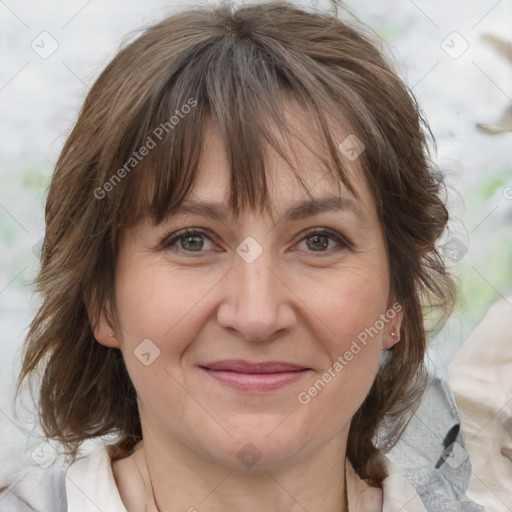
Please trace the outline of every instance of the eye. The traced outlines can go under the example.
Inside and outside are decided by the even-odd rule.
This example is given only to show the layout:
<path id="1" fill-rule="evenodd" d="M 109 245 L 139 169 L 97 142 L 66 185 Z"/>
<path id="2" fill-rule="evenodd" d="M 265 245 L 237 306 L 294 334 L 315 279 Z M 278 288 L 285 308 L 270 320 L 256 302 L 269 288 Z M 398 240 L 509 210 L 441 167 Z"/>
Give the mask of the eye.
<path id="1" fill-rule="evenodd" d="M 187 228 L 174 233 L 171 237 L 164 242 L 163 247 L 170 248 L 178 243 L 178 249 L 188 252 L 194 252 L 198 253 L 203 252 L 204 242 L 205 238 L 211 242 L 210 236 L 208 236 L 208 231 L 201 228 L 195 228 L 193 229 Z"/>
<path id="2" fill-rule="evenodd" d="M 327 228 L 312 228 L 307 230 L 300 243 L 305 242 L 308 252 L 325 253 L 331 253 L 331 248 L 336 251 L 350 248 L 350 244 L 343 236 L 336 232 Z M 330 242 L 335 241 L 335 247 L 329 247 Z"/>
<path id="3" fill-rule="evenodd" d="M 331 254 L 331 250 L 336 251 L 351 248 L 351 244 L 340 234 L 327 228 L 310 228 L 305 234 L 298 245 L 304 242 L 306 243 L 306 252 L 327 253 Z M 216 237 L 207 230 L 200 228 L 186 228 L 173 234 L 161 244 L 163 248 L 172 248 L 177 246 L 177 250 L 192 253 L 199 253 L 204 252 L 203 249 L 208 250 L 208 244 L 205 245 L 205 239 L 213 244 L 212 240 Z M 334 247 L 329 247 L 330 242 L 334 242 Z"/>

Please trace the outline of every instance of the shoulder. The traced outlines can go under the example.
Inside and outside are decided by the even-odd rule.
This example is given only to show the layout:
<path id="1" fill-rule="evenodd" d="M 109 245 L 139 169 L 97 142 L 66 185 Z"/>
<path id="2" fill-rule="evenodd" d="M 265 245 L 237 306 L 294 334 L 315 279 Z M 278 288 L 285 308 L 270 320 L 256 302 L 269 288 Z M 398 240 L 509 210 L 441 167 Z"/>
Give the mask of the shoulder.
<path id="1" fill-rule="evenodd" d="M 415 490 L 411 485 L 399 472 L 389 459 L 385 458 L 388 477 L 382 482 L 383 496 L 383 503 L 382 512 L 394 512 L 401 509 L 405 512 L 427 512 L 423 504 L 421 499 Z"/>
<path id="2" fill-rule="evenodd" d="M 0 471 L 0 510 L 6 512 L 10 511 L 23 512 L 43 511 L 66 512 L 66 501 L 64 479 L 65 472 L 67 465 L 57 457 L 58 454 L 53 447 L 37 438 L 30 438 L 26 440 L 12 424 L 7 425 L 4 418 L 0 418 Z"/>
<path id="3" fill-rule="evenodd" d="M 427 512 L 420 498 L 414 489 L 403 476 L 399 473 L 390 460 L 386 458 L 386 468 L 388 475 L 386 479 L 382 482 L 381 488 L 372 487 L 364 480 L 360 479 L 347 458 L 346 467 L 347 494 L 350 512 L 395 512 L 399 510 L 406 512 Z"/>
<path id="4" fill-rule="evenodd" d="M 66 492 L 68 504 L 68 512 L 96 512 L 99 508 L 113 512 L 126 512 L 126 508 L 121 500 L 112 469 L 112 463 L 106 448 L 102 445 L 93 449 L 90 453 L 71 464 L 66 473 Z"/>

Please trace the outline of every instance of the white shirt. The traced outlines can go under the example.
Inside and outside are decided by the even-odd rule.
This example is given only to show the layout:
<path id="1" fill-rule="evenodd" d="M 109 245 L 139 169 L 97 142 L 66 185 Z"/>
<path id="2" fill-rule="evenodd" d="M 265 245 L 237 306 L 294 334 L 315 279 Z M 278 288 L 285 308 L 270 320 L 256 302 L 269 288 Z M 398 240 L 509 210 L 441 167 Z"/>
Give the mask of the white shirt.
<path id="1" fill-rule="evenodd" d="M 69 512 L 127 512 L 119 494 L 114 478 L 110 458 L 104 446 L 100 446 L 87 456 L 74 462 L 69 468 L 66 475 L 66 492 Z M 413 488 L 398 472 L 389 460 L 385 460 L 388 476 L 383 482 L 382 489 L 372 488 L 356 475 L 349 461 L 346 463 L 347 493 L 350 512 L 426 512 L 422 502 Z"/>

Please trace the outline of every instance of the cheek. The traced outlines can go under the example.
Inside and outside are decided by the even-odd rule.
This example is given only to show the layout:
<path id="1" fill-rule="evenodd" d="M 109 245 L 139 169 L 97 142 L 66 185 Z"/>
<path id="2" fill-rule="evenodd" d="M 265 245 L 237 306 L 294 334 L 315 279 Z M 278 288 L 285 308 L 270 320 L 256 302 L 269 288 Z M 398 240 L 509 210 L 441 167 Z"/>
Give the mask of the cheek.
<path id="1" fill-rule="evenodd" d="M 148 339 L 157 346 L 167 365 L 172 367 L 179 363 L 179 357 L 186 349 L 191 340 L 195 338 L 208 318 L 208 293 L 218 284 L 219 276 L 202 274 L 199 278 L 192 270 L 176 272 L 169 270 L 168 266 L 160 264 L 140 265 L 123 268 L 117 277 L 116 295 L 118 312 L 122 327 L 121 347 L 128 360 L 142 341 Z"/>
<path id="2" fill-rule="evenodd" d="M 123 266 L 116 275 L 116 297 L 119 316 L 123 319 L 124 334 L 129 337 L 152 334 L 159 338 L 174 325 L 179 317 L 184 315 L 186 306 L 190 304 L 191 289 L 186 286 L 178 273 L 170 272 L 159 264 L 144 264 L 133 262 L 132 264 Z"/>
<path id="3" fill-rule="evenodd" d="M 379 269 L 374 269 L 368 266 L 347 268 L 327 276 L 316 282 L 314 288 L 309 281 L 307 288 L 302 290 L 302 294 L 306 298 L 307 306 L 314 312 L 318 319 L 317 323 L 319 327 L 318 337 L 325 340 L 329 347 L 329 352 L 334 352 L 338 355 L 344 353 L 350 346 L 350 342 L 366 329 L 372 327 L 379 318 L 385 312 L 388 296 L 388 284 L 387 275 Z"/>
<path id="4" fill-rule="evenodd" d="M 206 292 L 202 289 L 209 284 L 203 281 L 203 285 L 191 287 L 186 285 L 186 279 L 161 265 L 142 265 L 123 267 L 116 278 L 116 294 L 118 314 L 122 326 L 121 349 L 128 373 L 145 408 L 153 411 L 152 415 L 159 416 L 163 410 L 172 410 L 178 413 L 183 412 L 183 389 L 180 383 L 184 379 L 180 372 L 180 364 L 181 358 L 191 339 L 194 339 L 201 327 L 199 316 L 202 304 L 199 299 Z"/>
<path id="5" fill-rule="evenodd" d="M 318 330 L 315 334 L 316 342 L 321 344 L 326 357 L 322 358 L 322 369 L 308 385 L 312 387 L 303 389 L 302 403 L 308 402 L 314 409 L 320 421 L 331 421 L 336 418 L 335 424 L 342 424 L 350 418 L 359 407 L 369 390 L 377 373 L 382 351 L 382 321 L 378 320 L 385 311 L 388 295 L 388 287 L 387 274 L 378 269 L 367 266 L 347 268 L 328 277 L 316 286 L 317 293 L 308 293 L 308 307 L 316 313 Z"/>
<path id="6" fill-rule="evenodd" d="M 321 343 L 324 355 L 323 367 L 302 390 L 302 394 L 298 397 L 301 407 L 305 407 L 313 428 L 321 429 L 328 427 L 332 434 L 348 423 L 363 402 L 369 391 L 377 373 L 382 351 L 382 340 L 383 330 L 375 327 L 382 327 L 378 322 L 381 314 L 385 313 L 387 298 L 386 280 L 378 280 L 368 274 L 356 272 L 351 272 L 350 276 L 337 282 L 331 280 L 330 295 L 316 296 L 316 306 L 326 328 L 322 327 L 323 336 L 317 335 L 317 342 Z"/>

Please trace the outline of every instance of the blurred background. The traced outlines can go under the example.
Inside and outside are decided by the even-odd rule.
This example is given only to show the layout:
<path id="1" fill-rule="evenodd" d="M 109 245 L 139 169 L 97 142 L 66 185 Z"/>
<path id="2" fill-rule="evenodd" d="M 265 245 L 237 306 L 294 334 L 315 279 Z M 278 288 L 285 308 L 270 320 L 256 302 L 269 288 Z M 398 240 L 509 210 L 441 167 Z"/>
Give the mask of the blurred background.
<path id="1" fill-rule="evenodd" d="M 439 364 L 447 364 L 494 300 L 512 293 L 512 49 L 512 0 L 481 0 L 477 2 L 428 0 L 350 0 L 344 4 L 385 41 L 389 56 L 420 102 L 437 142 L 436 164 L 446 172 L 453 223 L 443 242 L 443 253 L 459 280 L 461 294 L 455 311 L 446 328 L 445 343 L 438 348 Z M 133 32 L 160 19 L 177 8 L 196 4 L 157 0 L 76 0 L 70 1 L 0 0 L 0 387 L 0 425 L 10 423 L 13 387 L 19 364 L 20 349 L 38 302 L 30 287 L 38 269 L 38 252 L 44 232 L 43 210 L 46 190 L 55 162 L 91 85 L 122 43 L 134 36 Z M 329 4 L 314 0 L 296 3 L 315 9 L 330 9 Z"/>

